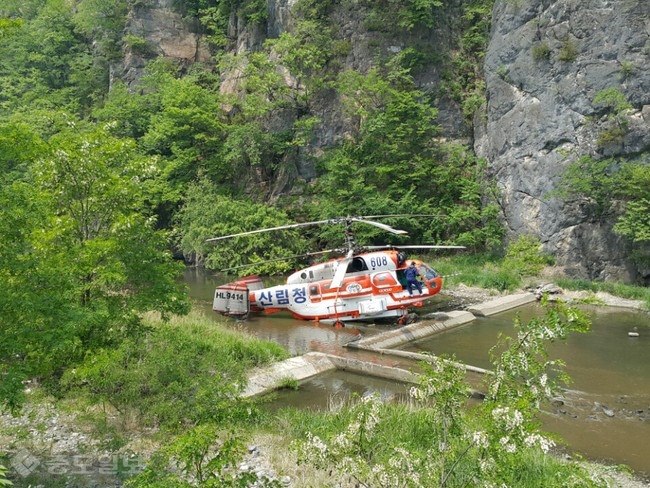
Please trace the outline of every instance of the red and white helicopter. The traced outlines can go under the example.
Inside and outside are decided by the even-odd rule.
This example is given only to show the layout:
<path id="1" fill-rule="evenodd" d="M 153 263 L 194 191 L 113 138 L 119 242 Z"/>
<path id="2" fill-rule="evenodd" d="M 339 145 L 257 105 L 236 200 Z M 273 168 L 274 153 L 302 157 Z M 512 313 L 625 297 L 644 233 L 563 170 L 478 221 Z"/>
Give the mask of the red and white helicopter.
<path id="1" fill-rule="evenodd" d="M 442 287 L 442 277 L 432 267 L 418 259 L 408 259 L 404 249 L 464 249 L 464 246 L 419 245 L 409 246 L 357 246 L 352 227 L 352 223 L 364 223 L 395 234 L 403 235 L 408 232 L 368 219 L 383 217 L 394 217 L 398 215 L 380 215 L 364 217 L 348 217 L 279 226 L 208 239 L 209 242 L 265 232 L 324 224 L 343 224 L 346 242 L 345 249 L 308 253 L 302 256 L 308 256 L 338 252 L 345 255 L 295 272 L 288 277 L 285 284 L 265 288 L 259 275 L 250 275 L 216 288 L 213 303 L 213 310 L 222 314 L 239 318 L 246 318 L 250 312 L 260 312 L 271 313 L 287 311 L 296 319 L 339 324 L 349 321 L 374 321 L 380 319 L 392 319 L 401 324 L 408 318 L 410 307 L 421 307 L 424 301 L 439 293 Z M 422 293 L 414 289 L 411 294 L 406 288 L 405 270 L 411 262 L 415 263 L 421 277 Z"/>

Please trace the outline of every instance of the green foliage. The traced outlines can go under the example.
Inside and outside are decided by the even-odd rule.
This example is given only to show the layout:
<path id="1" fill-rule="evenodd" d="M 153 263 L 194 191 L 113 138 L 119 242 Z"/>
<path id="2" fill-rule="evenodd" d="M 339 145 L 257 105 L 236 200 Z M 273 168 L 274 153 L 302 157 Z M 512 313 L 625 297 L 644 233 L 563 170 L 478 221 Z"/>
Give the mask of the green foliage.
<path id="1" fill-rule="evenodd" d="M 594 161 L 586 155 L 567 166 L 560 183 L 558 195 L 562 198 L 584 198 L 597 217 L 622 206 L 614 207 L 613 202 L 623 202 L 623 210 L 616 213 L 617 221 L 614 227 L 614 231 L 630 240 L 633 245 L 633 251 L 631 258 L 642 266 L 646 266 L 650 259 L 644 246 L 650 239 L 650 222 L 647 217 L 650 206 L 650 168 L 644 156 L 628 161 L 618 161 L 610 159 Z"/>
<path id="2" fill-rule="evenodd" d="M 615 194 L 627 201 L 624 213 L 619 219 L 614 229 L 619 234 L 629 238 L 634 242 L 650 242 L 650 165 L 642 162 L 636 163 L 631 162 L 623 165 L 615 183 Z"/>
<path id="3" fill-rule="evenodd" d="M 0 466 L 0 486 L 13 486 L 13 484 L 10 480 L 6 479 L 6 476 L 7 470 L 1 463 Z"/>
<path id="4" fill-rule="evenodd" d="M 624 60 L 620 62 L 621 68 L 620 72 L 622 80 L 626 80 L 628 78 L 633 74 L 636 69 L 636 67 L 633 62 Z"/>
<path id="5" fill-rule="evenodd" d="M 332 41 L 332 31 L 315 20 L 306 19 L 299 22 L 292 33 L 284 32 L 276 39 L 270 39 L 264 44 L 277 54 L 280 63 L 285 66 L 296 79 L 298 84 L 308 88 L 313 85 L 315 74 L 325 67 L 331 56 L 330 48 Z"/>
<path id="6" fill-rule="evenodd" d="M 618 145 L 622 144 L 627 133 L 627 129 L 623 127 L 619 126 L 613 126 L 600 131 L 596 142 L 598 147 L 602 149 L 612 145 Z"/>
<path id="7" fill-rule="evenodd" d="M 543 42 L 538 42 L 533 45 L 532 49 L 532 53 L 533 59 L 537 62 L 548 60 L 550 58 L 551 50 L 547 43 Z"/>
<path id="8" fill-rule="evenodd" d="M 20 19 L 15 19 L 4 17 L 0 17 L 0 40 L 8 36 L 9 36 L 23 25 L 23 21 Z"/>
<path id="9" fill-rule="evenodd" d="M 595 217 L 600 217 L 609 211 L 613 192 L 611 181 L 614 161 L 610 159 L 596 161 L 589 156 L 583 156 L 568 165 L 563 174 L 562 179 L 558 187 L 558 195 L 564 199 L 581 197 L 586 199 Z"/>
<path id="10" fill-rule="evenodd" d="M 575 43 L 571 37 L 567 37 L 563 42 L 558 54 L 558 60 L 565 62 L 571 62 L 575 60 L 577 56 L 578 52 Z"/>
<path id="11" fill-rule="evenodd" d="M 541 244 L 538 238 L 527 235 L 520 235 L 517 240 L 509 244 L 506 253 L 504 263 L 505 267 L 516 271 L 523 276 L 533 276 L 539 273 L 545 266 L 553 264 L 553 260 L 551 256 L 544 254 L 541 250 Z"/>
<path id="12" fill-rule="evenodd" d="M 399 27 L 403 28 L 407 30 L 411 30 L 417 26 L 433 27 L 435 23 L 436 18 L 439 14 L 438 9 L 444 6 L 442 0 L 407 0 L 398 10 L 398 14 L 397 18 Z"/>
<path id="13" fill-rule="evenodd" d="M 617 145 L 622 143 L 628 131 L 628 122 L 624 115 L 627 110 L 633 108 L 621 91 L 614 87 L 598 91 L 591 104 L 595 107 L 607 110 L 608 126 L 599 133 L 597 143 L 601 149 L 613 144 Z"/>
<path id="14" fill-rule="evenodd" d="M 280 379 L 278 382 L 277 388 L 280 389 L 286 389 L 297 390 L 300 388 L 300 384 L 298 380 L 292 377 L 288 376 Z"/>
<path id="15" fill-rule="evenodd" d="M 544 301 L 547 315 L 524 324 L 516 320 L 516 338 L 504 338 L 497 347 L 501 352 L 493 358 L 494 374 L 486 375 L 487 398 L 479 405 L 470 409 L 466 404 L 470 390 L 463 372 L 453 361 L 432 357 L 425 366 L 418 385 L 410 390 L 412 406 L 382 403 L 377 396 L 365 397 L 351 407 L 318 416 L 294 416 L 288 424 L 294 427 L 294 447 L 301 462 L 327 471 L 338 480 L 348 477 L 363 486 L 451 487 L 470 486 L 569 486 L 605 487 L 606 481 L 591 475 L 579 463 L 565 462 L 547 454 L 554 443 L 540 432 L 537 419 L 542 403 L 552 398 L 562 377 L 560 362 L 548 359 L 545 348 L 548 342 L 564 339 L 571 331 L 583 332 L 589 328 L 589 320 L 578 310 L 561 303 L 553 306 Z"/>
<path id="16" fill-rule="evenodd" d="M 50 152 L 32 166 L 26 177 L 28 183 L 19 182 L 2 187 L 2 225 L 0 234 L 14 244 L 2 247 L 0 283 L 6 293 L 2 296 L 0 325 L 3 386 L 2 401 L 13 408 L 20 403 L 21 379 L 36 376 L 56 388 L 56 382 L 64 367 L 81 359 L 88 351 L 117 344 L 140 329 L 139 313 L 149 310 L 157 310 L 164 314 L 186 312 L 188 307 L 184 290 L 177 280 L 182 265 L 172 261 L 165 233 L 154 229 L 155 221 L 142 214 L 142 195 L 138 184 L 150 177 L 151 161 L 138 157 L 132 141 L 115 139 L 99 128 L 85 133 L 71 124 L 70 128 L 49 139 Z"/>
<path id="17" fill-rule="evenodd" d="M 504 80 L 506 80 L 508 76 L 509 72 L 509 68 L 505 65 L 501 65 L 497 68 L 496 72 L 499 77 Z"/>
<path id="18" fill-rule="evenodd" d="M 53 249 L 41 236 L 46 232 L 49 217 L 46 202 L 27 185 L 16 183 L 0 187 L 0 233 L 3 237 L 4 246 L 0 246 L 0 282 L 3 292 L 0 296 L 0 359 L 0 405 L 15 409 L 23 402 L 23 381 L 32 377 L 48 378 L 81 352 L 83 328 L 90 325 L 90 317 L 85 317 L 78 305 L 73 276 L 66 260 L 64 249 Z"/>
<path id="19" fill-rule="evenodd" d="M 216 50 L 223 50 L 228 44 L 229 40 L 227 36 L 227 29 L 229 17 L 226 8 L 224 8 L 225 3 L 221 2 L 218 7 L 209 7 L 201 10 L 198 16 L 202 25 L 206 32 L 206 39 L 209 45 Z"/>
<path id="20" fill-rule="evenodd" d="M 78 367 L 65 373 L 64 382 L 68 387 L 87 391 L 94 401 L 108 403 L 124 414 L 135 413 L 140 423 L 148 425 L 161 425 L 173 430 L 206 422 L 231 423 L 251 418 L 254 413 L 247 401 L 238 399 L 238 395 L 245 382 L 245 372 L 250 368 L 285 358 L 286 354 L 281 346 L 240 335 L 194 315 L 187 320 L 176 320 L 168 324 L 153 322 L 149 331 L 121 343 L 119 347 L 98 351 Z"/>
<path id="21" fill-rule="evenodd" d="M 21 120 L 16 122 L 9 122 L 0 124 L 0 171 L 4 176 L 5 181 L 10 181 L 23 176 L 26 172 L 31 162 L 43 156 L 46 152 L 46 144 L 35 130 L 29 125 Z"/>
<path id="22" fill-rule="evenodd" d="M 50 0 L 36 4 L 24 5 L 17 9 L 10 33 L 4 36 L 0 49 L 0 113 L 6 114 L 16 111 L 26 112 L 44 108 L 63 108 L 71 112 L 86 112 L 91 104 L 107 89 L 108 72 L 106 63 L 93 57 L 91 46 L 78 34 L 72 18 L 72 5 L 62 0 Z"/>
<path id="23" fill-rule="evenodd" d="M 442 243 L 452 240 L 456 243 L 480 247 L 500 236 L 498 226 L 491 225 L 496 217 L 493 206 L 481 206 L 481 196 L 486 189 L 481 179 L 483 163 L 461 145 L 436 143 L 437 126 L 435 122 L 437 112 L 425 95 L 414 88 L 409 70 L 396 63 L 386 77 L 374 69 L 364 75 L 351 71 L 342 73 L 336 86 L 344 98 L 344 107 L 356 125 L 356 130 L 347 141 L 327 153 L 322 164 L 320 177 L 315 188 L 317 195 L 315 214 L 320 218 L 333 215 L 415 213 L 430 214 L 438 218 L 416 222 L 417 227 L 410 229 L 411 239 L 426 242 Z M 386 239 L 375 230 L 367 230 L 364 239 Z M 324 230 L 319 239 L 329 242 Z"/>
<path id="24" fill-rule="evenodd" d="M 396 1 L 378 2 L 367 2 L 370 9 L 365 25 L 368 30 L 384 31 L 396 33 L 400 30 L 412 31 L 417 28 L 431 28 L 435 26 L 441 14 L 441 8 L 445 4 L 440 0 L 409 0 L 401 2 Z"/>
<path id="25" fill-rule="evenodd" d="M 255 472 L 249 471 L 240 472 L 237 468 L 246 453 L 241 436 L 233 433 L 223 435 L 217 426 L 210 424 L 203 424 L 192 429 L 176 438 L 171 445 L 155 453 L 151 461 L 143 473 L 129 480 L 125 485 L 130 488 L 185 487 L 198 486 L 208 488 L 244 487 L 253 486 L 264 488 L 280 488 L 281 484 L 264 476 L 258 476 Z"/>
<path id="26" fill-rule="evenodd" d="M 208 43 L 216 49 L 223 50 L 232 40 L 227 37 L 227 30 L 230 17 L 233 12 L 246 24 L 262 24 L 267 21 L 268 14 L 267 3 L 263 0 L 176 0 L 176 8 L 188 16 L 198 18 L 205 32 Z"/>
<path id="27" fill-rule="evenodd" d="M 160 108 L 160 101 L 157 94 L 137 95 L 129 92 L 125 84 L 116 82 L 110 93 L 102 106 L 95 109 L 92 115 L 101 123 L 110 123 L 110 132 L 117 137 L 136 138 L 141 138 L 148 129 L 151 117 Z"/>
<path id="28" fill-rule="evenodd" d="M 593 98 L 592 103 L 595 107 L 603 108 L 615 115 L 619 115 L 629 109 L 633 108 L 631 104 L 627 100 L 626 96 L 618 88 L 610 87 L 611 88 L 604 89 L 598 92 Z"/>
<path id="29" fill-rule="evenodd" d="M 94 40 L 101 53 L 111 60 L 117 60 L 121 54 L 120 47 L 120 40 L 125 29 L 128 11 L 128 0 L 81 0 L 78 4 L 74 17 L 75 27 L 88 38 Z"/>
<path id="30" fill-rule="evenodd" d="M 450 275 L 447 282 L 458 282 L 470 286 L 476 286 L 486 289 L 494 289 L 500 291 L 511 291 L 521 288 L 527 277 L 534 276 L 543 266 L 552 264 L 552 258 L 542 253 L 539 249 L 539 241 L 526 235 L 510 244 L 507 251 L 508 256 L 484 253 L 479 253 L 446 257 L 436 257 L 436 268 L 443 275 Z"/>
<path id="31" fill-rule="evenodd" d="M 463 18 L 467 25 L 461 38 L 461 45 L 465 53 L 473 53 L 477 59 L 482 59 L 485 53 L 489 39 L 492 11 L 494 3 L 492 0 L 475 0 L 468 2 L 464 5 Z"/>
<path id="32" fill-rule="evenodd" d="M 474 114 L 485 102 L 485 85 L 481 68 L 489 40 L 493 4 L 494 0 L 472 0 L 463 3 L 462 7 L 460 49 L 452 54 L 452 63 L 444 70 L 442 88 L 453 98 L 462 104 L 467 123 L 471 126 Z"/>
<path id="33" fill-rule="evenodd" d="M 177 232 L 180 237 L 179 246 L 186 257 L 211 269 L 221 269 L 304 253 L 307 249 L 306 242 L 298 230 L 288 230 L 247 236 L 216 243 L 207 243 L 205 239 L 278 226 L 291 223 L 284 213 L 270 206 L 243 200 L 234 200 L 219 194 L 214 186 L 206 180 L 202 180 L 190 187 L 185 198 L 185 204 L 178 214 L 178 225 Z M 249 271 L 270 274 L 289 271 L 293 263 L 289 260 L 263 264 L 250 268 Z"/>
<path id="34" fill-rule="evenodd" d="M 650 288 L 646 287 L 630 285 L 622 283 L 593 281 L 578 279 L 574 279 L 566 277 L 561 277 L 556 279 L 558 286 L 571 290 L 586 290 L 596 293 L 600 291 L 609 293 L 613 295 L 625 298 L 644 301 L 650 311 Z"/>
<path id="35" fill-rule="evenodd" d="M 153 52 L 146 39 L 130 34 L 128 34 L 122 39 L 126 47 L 136 54 L 143 55 L 143 56 L 152 54 Z"/>

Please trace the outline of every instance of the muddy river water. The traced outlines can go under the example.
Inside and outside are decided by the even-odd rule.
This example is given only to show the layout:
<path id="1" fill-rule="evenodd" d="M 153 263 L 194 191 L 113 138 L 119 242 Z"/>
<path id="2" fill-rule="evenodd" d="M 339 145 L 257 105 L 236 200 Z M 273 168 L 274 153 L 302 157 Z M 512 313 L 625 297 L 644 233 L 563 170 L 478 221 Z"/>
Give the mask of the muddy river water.
<path id="1" fill-rule="evenodd" d="M 572 380 L 560 400 L 548 407 L 541 419 L 545 430 L 559 435 L 567 443 L 567 449 L 595 460 L 627 465 L 639 473 L 650 475 L 650 314 L 621 308 L 585 306 L 592 319 L 592 331 L 586 334 L 575 334 L 566 341 L 550 346 L 550 355 L 565 360 L 567 372 Z M 356 354 L 344 346 L 347 342 L 386 330 L 390 326 L 348 326 L 341 328 L 294 320 L 289 315 L 278 314 L 269 316 L 256 316 L 244 322 L 231 321 L 232 326 L 246 330 L 261 338 L 278 342 L 294 355 L 316 350 L 336 354 Z M 464 363 L 489 369 L 489 349 L 495 344 L 500 333 L 512 335 L 514 318 L 517 313 L 525 321 L 540 313 L 539 307 L 535 304 L 487 318 L 480 318 L 470 323 L 401 347 L 408 351 L 453 355 Z M 279 404 L 310 408 L 324 408 L 335 402 L 345 401 L 353 393 L 377 392 L 388 397 L 401 397 L 408 390 L 404 384 L 337 371 L 321 375 L 305 382 L 297 392 L 283 393 L 278 400 Z M 188 269 L 184 278 L 197 305 L 211 317 L 211 301 L 215 286 L 223 282 L 200 270 Z M 628 332 L 638 332 L 638 337 L 629 336 Z"/>

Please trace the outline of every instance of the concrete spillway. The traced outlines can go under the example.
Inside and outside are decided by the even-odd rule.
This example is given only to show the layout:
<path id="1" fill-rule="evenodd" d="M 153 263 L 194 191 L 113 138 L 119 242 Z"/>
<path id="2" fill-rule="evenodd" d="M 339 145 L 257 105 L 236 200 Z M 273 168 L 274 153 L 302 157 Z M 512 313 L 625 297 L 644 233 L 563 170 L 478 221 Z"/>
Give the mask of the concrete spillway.
<path id="1" fill-rule="evenodd" d="M 242 393 L 243 398 L 269 392 L 281 387 L 286 380 L 301 381 L 327 371 L 341 369 L 403 382 L 417 382 L 417 375 L 404 369 L 334 355 L 315 352 L 310 352 L 301 356 L 294 357 L 255 371 L 249 375 L 249 380 L 246 388 Z M 473 321 L 478 316 L 488 316 L 503 312 L 535 301 L 536 297 L 531 292 L 503 297 L 470 307 L 467 311 L 456 311 L 447 313 L 440 320 L 426 320 L 349 343 L 348 347 L 389 355 L 403 356 L 405 352 L 390 349 Z M 486 370 L 466 365 L 458 364 L 458 366 L 468 371 L 486 373 Z M 424 359 L 426 355 L 420 355 L 411 359 Z"/>

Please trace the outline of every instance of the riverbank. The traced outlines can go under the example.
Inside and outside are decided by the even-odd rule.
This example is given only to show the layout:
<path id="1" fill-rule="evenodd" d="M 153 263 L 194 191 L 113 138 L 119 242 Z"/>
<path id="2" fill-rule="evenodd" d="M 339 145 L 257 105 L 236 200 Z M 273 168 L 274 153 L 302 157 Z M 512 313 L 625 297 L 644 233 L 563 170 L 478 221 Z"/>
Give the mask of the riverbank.
<path id="1" fill-rule="evenodd" d="M 347 345 L 352 348 L 371 351 L 383 358 L 413 354 L 389 349 L 451 327 L 464 324 L 475 319 L 471 310 L 478 315 L 488 315 L 502 312 L 536 300 L 534 290 L 527 292 L 508 295 L 482 290 L 476 291 L 467 287 L 461 287 L 460 291 L 454 290 L 456 299 L 463 300 L 464 311 L 431 314 L 435 319 L 424 316 L 422 320 L 410 325 L 393 329 L 380 334 L 369 335 Z M 553 298 L 562 298 L 565 302 L 637 309 L 643 309 L 643 302 L 628 300 L 601 294 L 597 303 L 589 292 L 578 293 L 573 292 L 564 294 L 556 288 L 550 291 L 547 286 L 543 291 L 551 294 Z M 650 485 L 647 481 L 635 478 L 634 475 L 616 472 L 616 468 L 609 465 L 589 464 L 591 472 L 602 474 L 606 473 L 611 482 L 610 486 L 646 488 Z M 378 370 L 370 361 L 365 365 L 347 365 L 341 369 L 367 375 L 373 375 L 397 381 L 418 381 L 415 377 L 404 379 L 405 370 L 397 367 L 388 368 L 388 374 L 384 368 Z M 336 367 L 331 362 L 328 371 Z"/>
<path id="2" fill-rule="evenodd" d="M 88 468 L 98 470 L 101 456 L 125 456 L 125 459 L 146 460 L 158 447 L 151 432 L 136 436 L 118 449 L 111 450 L 110 441 L 96 437 L 96 433 L 80 428 L 81 420 L 70 413 L 57 412 L 48 406 L 45 413 L 38 409 L 29 407 L 19 421 L 3 415 L 0 421 L 0 443 L 7 446 L 11 443 L 15 445 L 14 455 L 22 451 L 18 447 L 26 447 L 28 453 L 32 453 L 32 446 L 40 445 L 40 450 L 34 451 L 40 464 L 51 463 L 55 460 L 53 452 L 59 460 L 67 459 L 70 465 L 80 456 L 84 459 L 92 460 Z M 288 487 L 317 486 L 311 483 L 304 466 L 298 466 L 284 442 L 267 433 L 253 435 L 248 442 L 248 453 L 242 463 L 243 468 L 274 477 Z M 312 366 L 314 371 L 303 371 L 302 375 L 296 378 L 300 381 L 325 370 L 342 369 L 368 374 L 378 374 L 379 370 L 392 372 L 398 369 L 372 366 L 373 370 L 369 372 L 367 363 L 334 358 L 316 354 L 309 354 L 289 359 L 289 363 L 278 362 L 268 367 L 275 371 L 273 378 L 266 383 L 273 389 L 283 385 L 291 377 L 290 368 L 278 365 L 293 363 L 299 365 L 304 358 L 314 358 L 320 366 L 307 365 L 308 370 Z M 479 309 L 481 305 L 488 305 L 487 309 L 494 309 L 490 302 L 507 300 L 508 296 L 485 290 L 476 290 L 469 287 L 461 287 L 449 291 L 455 295 L 455 299 L 463 301 L 464 314 L 469 314 L 468 309 Z M 613 480 L 611 485 L 623 488 L 649 488 L 650 484 L 627 474 L 616 472 L 613 467 L 593 465 L 592 472 L 605 474 Z M 107 480 L 93 486 L 121 486 L 119 479 Z M 627 302 L 609 300 L 609 306 L 627 306 Z M 384 376 L 401 381 L 415 381 L 406 377 Z M 444 322 L 439 315 L 437 320 L 423 320 L 423 323 L 438 323 Z M 266 386 L 250 394 L 254 395 L 267 391 Z M 581 300 L 580 296 L 574 295 L 570 300 Z M 260 385 L 259 379 L 248 384 Z M 31 446 L 28 439 L 36 441 Z M 404 374 L 413 374 L 404 369 Z M 4 464 L 14 467 L 5 460 Z M 20 440 L 29 442 L 16 443 Z M 74 486 L 91 486 L 87 485 L 69 485 Z"/>
<path id="3" fill-rule="evenodd" d="M 452 298 L 448 306 L 456 310 L 463 310 L 472 305 L 483 303 L 502 296 L 509 296 L 527 292 L 532 293 L 539 297 L 546 292 L 553 299 L 561 299 L 571 304 L 586 303 L 597 305 L 626 308 L 642 311 L 649 311 L 645 301 L 620 297 L 607 292 L 600 291 L 596 292 L 581 290 L 568 290 L 549 282 L 549 283 L 510 292 L 502 292 L 475 287 L 467 286 L 463 284 L 444 290 L 444 293 Z"/>

